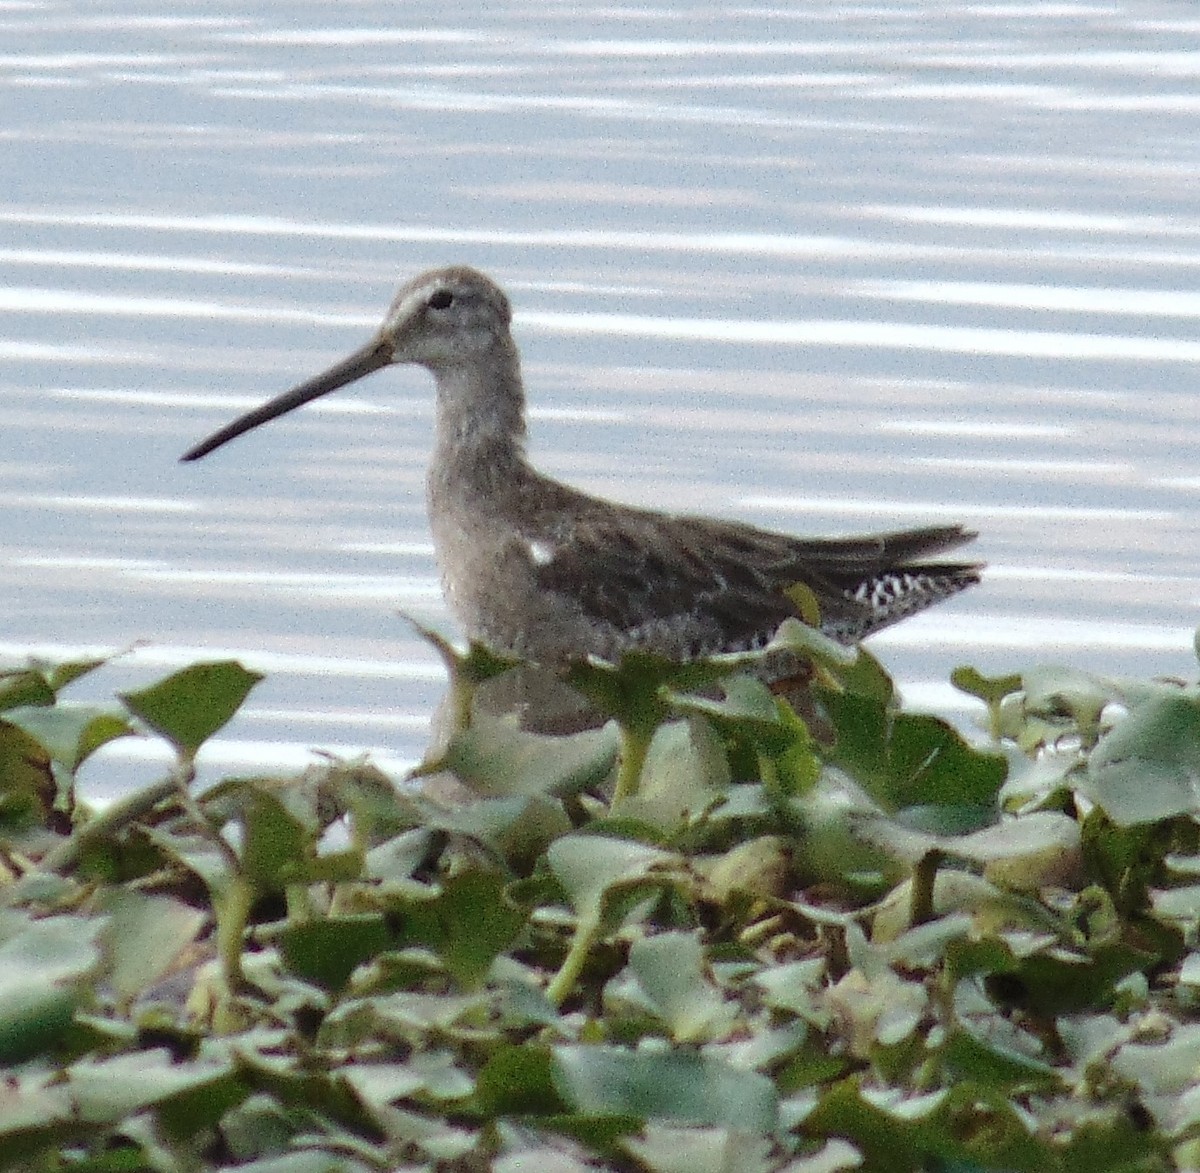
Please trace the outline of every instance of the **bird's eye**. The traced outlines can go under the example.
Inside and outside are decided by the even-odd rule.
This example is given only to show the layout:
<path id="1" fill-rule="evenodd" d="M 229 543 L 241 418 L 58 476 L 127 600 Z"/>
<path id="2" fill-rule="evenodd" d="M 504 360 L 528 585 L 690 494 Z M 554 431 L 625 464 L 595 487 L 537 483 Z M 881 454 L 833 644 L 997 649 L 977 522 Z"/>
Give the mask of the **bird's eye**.
<path id="1" fill-rule="evenodd" d="M 428 298 L 428 305 L 432 308 L 438 310 L 443 310 L 448 308 L 453 304 L 454 296 L 450 291 L 442 289 L 435 292 Z"/>

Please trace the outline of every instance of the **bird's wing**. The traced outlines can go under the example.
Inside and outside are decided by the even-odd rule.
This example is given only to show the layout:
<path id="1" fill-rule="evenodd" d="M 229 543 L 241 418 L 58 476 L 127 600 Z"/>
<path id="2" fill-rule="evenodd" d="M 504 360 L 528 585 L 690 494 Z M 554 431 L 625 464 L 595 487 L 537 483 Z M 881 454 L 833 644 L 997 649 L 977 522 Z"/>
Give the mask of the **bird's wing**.
<path id="1" fill-rule="evenodd" d="M 784 592 L 802 582 L 816 598 L 822 621 L 864 619 L 869 607 L 849 596 L 839 578 L 860 582 L 884 554 L 874 542 L 840 545 L 834 550 L 733 523 L 621 510 L 618 516 L 605 510 L 575 520 L 569 532 L 553 542 L 553 556 L 536 569 L 538 588 L 570 598 L 589 620 L 630 634 L 668 629 L 689 633 L 689 656 L 761 646 L 785 618 L 801 615 L 801 608 Z M 847 562 L 858 564 L 863 570 L 842 574 Z"/>

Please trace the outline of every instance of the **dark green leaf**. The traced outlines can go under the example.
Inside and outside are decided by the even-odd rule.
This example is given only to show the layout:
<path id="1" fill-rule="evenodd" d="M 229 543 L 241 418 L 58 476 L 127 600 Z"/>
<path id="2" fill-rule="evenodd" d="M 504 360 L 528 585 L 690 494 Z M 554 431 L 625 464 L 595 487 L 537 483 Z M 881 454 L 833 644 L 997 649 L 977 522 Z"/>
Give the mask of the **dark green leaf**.
<path id="1" fill-rule="evenodd" d="M 483 1111 L 496 1116 L 537 1116 L 563 1113 L 569 1110 L 569 1106 L 560 1095 L 554 1084 L 552 1052 L 542 1046 L 503 1046 L 489 1059 L 480 1072 L 476 1084 L 476 1096 Z"/>
<path id="2" fill-rule="evenodd" d="M 173 744 L 182 755 L 192 758 L 204 742 L 224 726 L 234 715 L 250 691 L 262 678 L 261 674 L 249 671 L 233 660 L 198 664 L 182 670 L 145 689 L 121 695 L 121 699 L 131 713 Z"/>
<path id="3" fill-rule="evenodd" d="M 497 954 L 510 945 L 526 920 L 526 912 L 507 899 L 504 878 L 482 870 L 472 870 L 449 878 L 443 883 L 441 893 L 432 900 L 413 901 L 405 915 L 400 937 L 403 944 L 424 944 L 437 953 L 459 986 L 469 990 L 478 986 Z"/>
<path id="4" fill-rule="evenodd" d="M 54 690 L 47 682 L 41 673 L 31 669 L 14 669 L 0 672 L 0 711 L 27 706 L 46 706 L 53 705 L 56 699 Z"/>
<path id="5" fill-rule="evenodd" d="M 278 942 L 284 962 L 293 973 L 334 993 L 342 991 L 356 968 L 390 947 L 392 936 L 382 915 L 363 914 L 350 916 L 333 916 L 288 924 L 279 935 Z"/>

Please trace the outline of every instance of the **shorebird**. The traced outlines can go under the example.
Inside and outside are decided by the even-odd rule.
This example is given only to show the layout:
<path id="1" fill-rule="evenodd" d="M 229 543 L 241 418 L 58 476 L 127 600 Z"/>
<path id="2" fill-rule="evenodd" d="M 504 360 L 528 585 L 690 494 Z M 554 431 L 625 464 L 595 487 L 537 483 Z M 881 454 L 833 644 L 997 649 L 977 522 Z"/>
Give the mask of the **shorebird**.
<path id="1" fill-rule="evenodd" d="M 428 368 L 436 382 L 436 439 L 427 481 L 429 520 L 448 605 L 468 637 L 500 653 L 557 670 L 589 656 L 614 661 L 630 651 L 646 651 L 677 662 L 763 647 L 787 617 L 815 618 L 797 599 L 815 600 L 819 629 L 848 645 L 979 582 L 980 564 L 935 559 L 977 536 L 956 524 L 842 538 L 796 538 L 740 523 L 636 508 L 591 496 L 538 472 L 527 461 L 524 389 L 508 298 L 497 284 L 473 268 L 458 266 L 428 271 L 400 287 L 376 336 L 335 366 L 230 423 L 187 452 L 182 460 L 195 460 L 259 425 L 391 364 L 410 363 Z"/>

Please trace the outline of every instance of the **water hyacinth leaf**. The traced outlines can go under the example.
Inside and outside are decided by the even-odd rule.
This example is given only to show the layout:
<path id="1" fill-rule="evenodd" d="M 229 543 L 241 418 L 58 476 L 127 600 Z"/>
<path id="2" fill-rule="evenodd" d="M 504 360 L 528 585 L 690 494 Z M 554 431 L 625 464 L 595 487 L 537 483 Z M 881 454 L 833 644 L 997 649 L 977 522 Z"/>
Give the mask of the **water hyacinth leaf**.
<path id="1" fill-rule="evenodd" d="M 858 659 L 859 649 L 841 643 L 824 634 L 818 627 L 795 619 L 786 619 L 780 626 L 765 650 L 770 651 L 787 650 L 803 660 L 810 660 L 827 666 L 840 672 L 852 668 Z M 812 595 L 810 589 L 798 583 L 789 593 L 802 589 Z"/>
<path id="2" fill-rule="evenodd" d="M 1020 690 L 1023 686 L 1022 675 L 1014 673 L 990 677 L 985 675 L 972 666 L 960 666 L 951 672 L 951 682 L 957 689 L 982 701 L 990 707 L 999 705 L 1007 696 Z"/>
<path id="3" fill-rule="evenodd" d="M 239 787 L 239 804 L 244 836 L 241 853 L 242 865 L 248 878 L 265 890 L 280 890 L 288 884 L 307 880 L 307 866 L 316 854 L 317 828 L 297 817 L 286 805 L 282 798 L 266 789 L 247 783 Z"/>
<path id="4" fill-rule="evenodd" d="M 1054 811 L 1034 811 L 1019 819 L 1008 820 L 965 836 L 942 841 L 946 850 L 983 864 L 985 879 L 1012 889 L 1032 891 L 1050 883 L 1066 885 L 1081 868 L 1081 840 L 1079 824 L 1076 820 Z"/>
<path id="5" fill-rule="evenodd" d="M 1029 1173 L 1041 1173 L 1050 1168 L 1057 1154 L 1053 1145 L 1031 1127 L 1007 1094 L 990 1089 L 978 1081 L 965 1080 L 952 1086 L 922 1130 L 927 1150 L 941 1156 L 943 1167 L 952 1168 L 957 1164 L 991 1170 L 1000 1169 L 1025 1170 Z M 1077 1167 L 1082 1170 L 1097 1167 L 1089 1165 Z"/>
<path id="6" fill-rule="evenodd" d="M 223 852 L 217 849 L 210 838 L 198 835 L 185 835 L 161 830 L 156 827 L 146 827 L 143 832 L 148 840 L 170 861 L 194 873 L 205 885 L 213 896 L 217 897 L 228 888 L 234 877 L 228 856 Z"/>
<path id="7" fill-rule="evenodd" d="M 1023 673 L 1024 709 L 1028 713 L 1053 721 L 1069 720 L 1086 746 L 1093 745 L 1099 730 L 1101 716 L 1106 706 L 1122 699 L 1120 689 L 1113 683 L 1090 673 L 1055 665 L 1041 665 Z"/>
<path id="8" fill-rule="evenodd" d="M 721 682 L 722 698 L 670 693 L 673 707 L 680 713 L 702 715 L 731 743 L 729 758 L 737 770 L 738 750 L 743 747 L 751 754 L 750 762 L 763 758 L 770 758 L 770 767 L 758 760 L 757 771 L 765 775 L 769 770 L 778 784 L 789 794 L 803 793 L 817 779 L 821 766 L 814 739 L 805 722 L 786 702 L 776 697 L 762 681 L 745 675 L 735 675 Z"/>
<path id="9" fill-rule="evenodd" d="M 72 1135 L 71 1126 L 76 1108 L 63 1084 L 50 1084 L 43 1070 L 28 1074 L 7 1074 L 0 1108 L 0 1169 L 14 1173 L 52 1168 L 51 1162 L 59 1159 L 67 1138 Z"/>
<path id="10" fill-rule="evenodd" d="M 484 799 L 471 803 L 461 809 L 431 821 L 430 826 L 465 834 L 487 845 L 498 853 L 516 872 L 525 873 L 532 868 L 541 854 L 552 841 L 572 829 L 561 803 L 549 798 L 536 796 Z"/>
<path id="11" fill-rule="evenodd" d="M 77 1006 L 95 980 L 102 956 L 95 940 L 103 924 L 102 920 L 63 916 L 33 921 L 16 912 L 6 912 L 0 925 L 4 939 L 0 947 L 0 1063 L 16 1064 L 49 1046 L 70 1027 Z"/>
<path id="12" fill-rule="evenodd" d="M 0 672 L 0 711 L 27 706 L 49 706 L 54 704 L 56 699 L 55 691 L 47 681 L 42 673 L 33 669 L 11 669 Z"/>
<path id="13" fill-rule="evenodd" d="M 418 1096 L 429 1097 L 443 1102 L 464 1100 L 474 1089 L 474 1082 L 457 1064 L 453 1055 L 444 1051 L 417 1051 L 407 1061 L 361 1062 L 343 1067 L 341 1076 L 353 1089 L 365 1106 L 373 1113 L 386 1113 L 388 1106 L 399 1100 Z"/>
<path id="14" fill-rule="evenodd" d="M 13 724 L 0 719 L 0 826 L 21 827 L 44 822 L 54 805 L 57 789 L 50 756 L 40 742 Z"/>
<path id="15" fill-rule="evenodd" d="M 795 713 L 789 705 L 782 705 L 780 711 L 781 723 L 787 731 L 789 740 L 781 751 L 771 755 L 770 770 L 776 791 L 791 797 L 802 796 L 810 791 L 817 783 L 824 767 L 824 762 L 818 751 L 818 743 L 803 719 Z"/>
<path id="16" fill-rule="evenodd" d="M 709 890 L 718 903 L 724 904 L 736 893 L 742 893 L 759 899 L 780 897 L 784 893 L 788 879 L 791 861 L 790 842 L 778 836 L 760 836 L 753 839 L 745 840 L 718 856 L 697 862 L 705 874 Z"/>
<path id="17" fill-rule="evenodd" d="M 637 1158 L 640 1166 L 652 1173 L 731 1173 L 769 1173 L 779 1167 L 774 1157 L 772 1140 L 765 1136 L 748 1134 L 740 1129 L 683 1127 L 649 1124 L 639 1135 L 626 1138 L 622 1146 Z M 804 1166 L 792 1163 L 787 1166 L 789 1173 L 806 1173 Z M 815 1168 L 807 1173 L 818 1173 Z M 828 1172 L 834 1173 L 835 1165 Z"/>
<path id="18" fill-rule="evenodd" d="M 442 885 L 442 891 L 432 900 L 413 901 L 404 914 L 398 942 L 403 945 L 423 944 L 438 954 L 447 970 L 461 988 L 471 990 L 478 986 L 497 955 L 511 944 L 526 922 L 526 912 L 508 900 L 505 892 L 506 882 L 502 876 L 480 869 L 473 869 L 448 878 Z"/>
<path id="19" fill-rule="evenodd" d="M 933 805 L 977 806 L 993 802 L 1007 775 L 1007 761 L 1002 755 L 974 749 L 943 719 L 923 714 L 893 713 L 880 701 L 854 693 L 839 693 L 824 689 L 821 695 L 839 736 L 831 758 L 863 785 L 873 798 L 891 811 L 906 807 Z"/>
<path id="20" fill-rule="evenodd" d="M 1194 1145 L 1179 1146 L 1165 1131 L 1153 1132 L 1138 1115 L 1127 1110 L 1112 1110 L 1083 1121 L 1058 1148 L 1062 1154 L 1062 1167 L 1070 1173 L 1086 1173 L 1102 1169 L 1107 1173 L 1144 1173 L 1148 1170 L 1170 1170 L 1195 1164 L 1194 1155 L 1196 1151 Z"/>
<path id="21" fill-rule="evenodd" d="M 770 1133 L 778 1123 L 778 1096 L 772 1081 L 757 1072 L 738 1069 L 716 1059 L 691 1052 L 673 1050 L 633 1052 L 606 1045 L 587 1046 L 571 1045 L 553 1047 L 553 1083 L 561 1097 L 581 1112 L 596 1115 L 616 1115 L 733 1128 L 750 1133 Z"/>
<path id="22" fill-rule="evenodd" d="M 1019 692 L 1022 686 L 1022 677 L 1018 674 L 1007 674 L 990 678 L 971 666 L 960 666 L 951 673 L 951 683 L 961 691 L 980 700 L 986 705 L 988 714 L 988 731 L 993 740 L 1000 740 L 1004 727 L 1003 713 L 1006 699 Z"/>
<path id="23" fill-rule="evenodd" d="M 551 871 L 578 916 L 572 941 L 559 970 L 547 987 L 547 996 L 557 1005 L 571 992 L 584 969 L 590 948 L 606 930 L 617 926 L 640 906 L 648 909 L 650 898 L 667 885 L 683 882 L 686 875 L 681 869 L 673 874 L 670 865 L 683 863 L 677 856 L 637 843 L 595 835 L 567 835 L 552 844 L 545 855 Z"/>
<path id="24" fill-rule="evenodd" d="M 706 973 L 704 952 L 698 937 L 693 933 L 669 932 L 637 940 L 630 949 L 629 967 L 647 1004 L 667 1028 L 674 1041 L 685 1045 L 722 1037 L 731 1027 L 739 1014 L 736 1005 L 727 1001 Z"/>
<path id="25" fill-rule="evenodd" d="M 1147 1042 L 1126 1041 L 1116 1050 L 1111 1059 L 1112 1068 L 1120 1075 L 1134 1082 L 1150 1095 L 1161 1095 L 1181 1092 L 1194 1088 L 1197 1070 L 1200 1065 L 1200 1026 L 1193 1024 L 1179 1024 L 1169 1038 Z"/>
<path id="26" fill-rule="evenodd" d="M 81 1118 L 92 1123 L 115 1122 L 182 1092 L 229 1079 L 235 1072 L 233 1059 L 209 1059 L 178 1063 L 165 1047 L 150 1051 L 138 1051 L 107 1059 L 84 1059 L 67 1068 L 67 1077 Z"/>
<path id="27" fill-rule="evenodd" d="M 919 1139 L 919 1126 L 903 1117 L 890 1114 L 864 1099 L 854 1079 L 844 1079 L 835 1084 L 822 1095 L 816 1106 L 804 1121 L 805 1133 L 810 1136 L 848 1139 L 862 1152 L 865 1167 L 897 1173 L 914 1173 L 924 1167 L 922 1146 Z"/>
<path id="28" fill-rule="evenodd" d="M 227 1112 L 244 1102 L 254 1089 L 240 1071 L 214 1071 L 206 1073 L 208 1078 L 201 1078 L 176 1089 L 157 1103 L 155 1115 L 162 1133 L 178 1142 L 193 1142 L 221 1123 Z"/>
<path id="29" fill-rule="evenodd" d="M 744 656 L 716 656 L 709 659 L 678 663 L 650 653 L 632 652 L 624 655 L 618 665 L 598 660 L 574 664 L 566 676 L 569 684 L 586 697 L 603 713 L 625 727 L 649 733 L 669 715 L 672 705 L 672 698 L 679 694 L 707 688 L 734 672 L 745 662 L 755 660 L 761 653 L 749 653 Z"/>
<path id="30" fill-rule="evenodd" d="M 898 714 L 894 722 L 889 753 L 892 776 L 892 797 L 896 806 L 937 805 L 977 806 L 993 801 L 1007 775 L 1007 760 L 998 754 L 978 750 L 968 744 L 956 730 L 941 718 L 919 714 Z"/>
<path id="31" fill-rule="evenodd" d="M 401 616 L 414 628 L 419 637 L 431 646 L 446 667 L 452 681 L 471 685 L 480 683 L 506 672 L 519 662 L 512 659 L 498 655 L 480 643 L 471 642 L 466 653 L 461 652 L 450 639 L 402 611 Z"/>
<path id="32" fill-rule="evenodd" d="M 651 877 L 655 871 L 677 862 L 677 858 L 670 853 L 638 843 L 598 835 L 572 834 L 557 839 L 547 850 L 547 862 L 576 913 L 580 918 L 598 916 L 609 889 L 615 886 L 626 886 Z"/>
<path id="33" fill-rule="evenodd" d="M 730 781 L 729 767 L 723 748 L 711 725 L 703 719 L 665 722 L 655 731 L 641 771 L 641 783 L 636 794 L 613 801 L 612 812 L 615 817 L 639 820 L 662 831 L 672 831 L 689 815 L 703 810 L 722 796 Z"/>
<path id="34" fill-rule="evenodd" d="M 642 731 L 647 735 L 668 715 L 669 707 L 659 694 L 660 688 L 670 683 L 670 665 L 668 661 L 641 653 L 634 653 L 624 657 L 618 666 L 602 661 L 575 663 L 567 674 L 567 682 L 590 701 L 602 714 L 626 728 Z"/>
<path id="35" fill-rule="evenodd" d="M 220 1118 L 220 1133 L 222 1142 L 240 1173 L 259 1164 L 254 1158 L 266 1155 L 270 1160 L 289 1161 L 290 1157 L 275 1158 L 268 1155 L 287 1151 L 292 1138 L 298 1130 L 299 1122 L 282 1104 L 263 1096 L 251 1096 L 229 1108 Z M 319 1153 L 294 1154 L 327 1162 L 328 1157 Z M 300 1173 L 304 1166 L 299 1166 L 294 1173 Z"/>
<path id="36" fill-rule="evenodd" d="M 252 688 L 263 679 L 262 675 L 248 670 L 234 660 L 194 664 L 140 691 L 120 694 L 120 698 L 130 712 L 167 740 L 185 757 L 192 758 L 206 740 L 222 728 L 235 714 Z"/>
<path id="37" fill-rule="evenodd" d="M 1036 1060 L 1020 1052 L 979 1036 L 960 1023 L 949 1035 L 941 1049 L 941 1059 L 951 1073 L 958 1077 L 972 1080 L 1007 1096 L 1036 1092 L 1051 1092 L 1062 1086 L 1063 1080 L 1050 1065 Z"/>
<path id="38" fill-rule="evenodd" d="M 490 1056 L 478 1075 L 475 1092 L 477 1100 L 487 1113 L 504 1116 L 535 1116 L 556 1115 L 569 1111 L 570 1106 L 558 1092 L 553 1079 L 553 1060 L 548 1048 L 531 1044 L 523 1046 L 503 1046 Z"/>
<path id="39" fill-rule="evenodd" d="M 494 796 L 544 794 L 565 797 L 599 785 L 610 775 L 616 760 L 620 737 L 612 725 L 567 736 L 546 736 L 522 730 L 514 720 L 476 713 L 469 728 L 453 737 L 437 765 L 453 771 L 462 781 L 481 794 Z"/>
<path id="40" fill-rule="evenodd" d="M 110 657 L 98 657 L 50 664 L 39 660 L 31 661 L 41 671 L 50 687 L 56 692 L 108 663 Z"/>
<path id="41" fill-rule="evenodd" d="M 860 645 L 854 650 L 858 653 L 852 663 L 834 669 L 827 665 L 838 689 L 877 701 L 887 709 L 896 708 L 898 701 L 895 686 L 888 672 L 866 647 Z"/>
<path id="42" fill-rule="evenodd" d="M 378 845 L 421 824 L 423 820 L 423 807 L 414 795 L 403 793 L 389 777 L 368 762 L 360 760 L 338 760 L 327 765 L 320 776 L 318 797 L 338 811 L 347 813 L 354 842 L 364 849 Z"/>
<path id="43" fill-rule="evenodd" d="M 748 740 L 763 752 L 772 755 L 782 752 L 791 741 L 789 729 L 783 722 L 774 696 L 763 682 L 751 677 L 739 674 L 721 682 L 722 697 L 717 698 L 674 692 L 667 693 L 674 709 L 682 714 L 692 713 L 702 715 L 711 721 L 724 733 Z"/>
<path id="44" fill-rule="evenodd" d="M 382 915 L 360 914 L 341 916 L 331 916 L 287 924 L 279 934 L 278 943 L 283 961 L 294 974 L 333 993 L 341 993 L 355 969 L 390 947 L 392 936 Z"/>
<path id="45" fill-rule="evenodd" d="M 1102 945 L 1085 954 L 1074 955 L 1038 951 L 1019 957 L 1003 942 L 995 938 L 979 942 L 951 941 L 945 954 L 951 972 L 961 975 L 969 972 L 984 975 L 984 988 L 998 1006 L 1044 1015 L 1069 1014 L 1104 1006 L 1114 995 L 1114 986 L 1128 975 L 1148 969 L 1160 961 L 1156 955 L 1120 942 Z"/>
<path id="46" fill-rule="evenodd" d="M 50 756 L 70 773 L 74 773 L 89 756 L 102 746 L 119 737 L 136 735 L 136 731 L 124 716 L 91 706 L 71 706 L 59 704 L 52 707 L 19 707 L 6 711 L 4 719 L 20 728 L 40 742 Z"/>
<path id="47" fill-rule="evenodd" d="M 168 972 L 182 950 L 194 941 L 209 919 L 206 914 L 170 897 L 146 895 L 131 888 L 113 889 L 104 905 L 107 921 L 101 936 L 108 965 L 108 978 L 118 996 L 124 999 L 132 998 Z"/>
<path id="48" fill-rule="evenodd" d="M 835 728 L 838 737 L 830 759 L 862 784 L 876 797 L 875 789 L 884 790 L 889 782 L 887 742 L 890 725 L 890 712 L 883 701 L 856 693 L 819 689 L 821 700 Z"/>
<path id="49" fill-rule="evenodd" d="M 1111 819 L 1122 827 L 1200 812 L 1200 702 L 1193 693 L 1175 692 L 1160 694 L 1135 707 L 1122 721 L 1102 737 L 1088 759 L 1087 778 L 1080 790 L 1104 809 Z"/>

